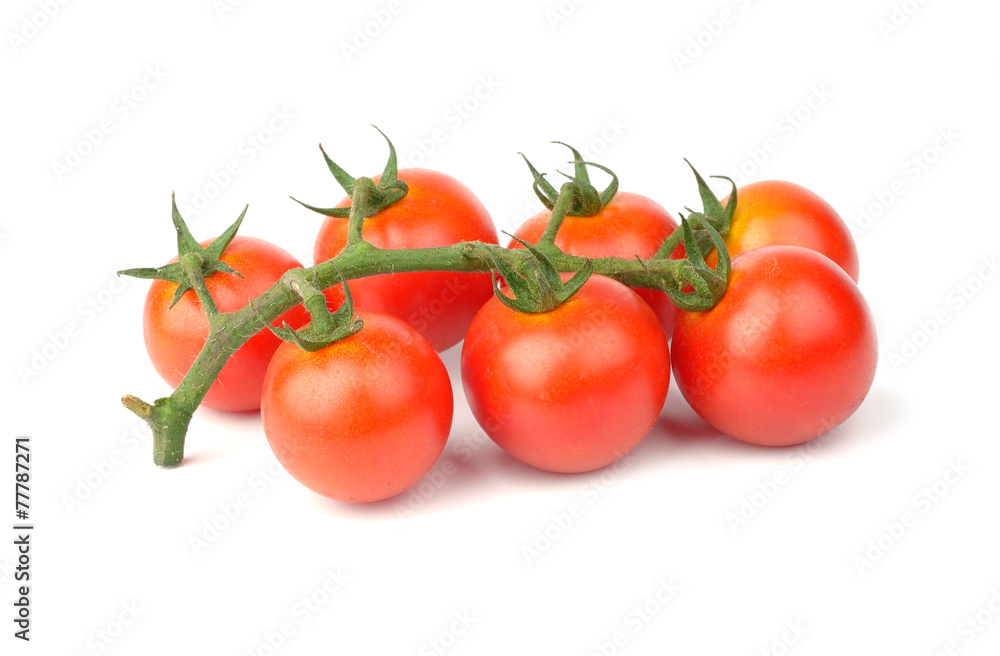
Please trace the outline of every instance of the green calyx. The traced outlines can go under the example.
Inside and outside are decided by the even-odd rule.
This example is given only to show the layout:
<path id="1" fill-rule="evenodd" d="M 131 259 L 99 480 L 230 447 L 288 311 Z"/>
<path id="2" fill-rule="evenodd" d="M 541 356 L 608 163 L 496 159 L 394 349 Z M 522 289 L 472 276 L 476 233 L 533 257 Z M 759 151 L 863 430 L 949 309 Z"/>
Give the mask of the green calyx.
<path id="1" fill-rule="evenodd" d="M 701 311 L 713 308 L 725 294 L 731 269 L 731 260 L 725 243 L 737 205 L 737 187 L 733 180 L 724 176 L 711 176 L 729 181 L 732 186 L 729 202 L 724 206 L 697 170 L 685 159 L 695 176 L 704 210 L 699 212 L 686 208 L 689 212 L 688 217 L 681 216 L 681 226 L 666 239 L 655 254 L 654 259 L 668 258 L 682 242 L 685 250 L 685 264 L 678 273 L 676 281 L 658 280 L 660 288 L 680 309 L 687 311 Z M 713 249 L 717 252 L 717 265 L 714 270 L 707 265 L 705 258 Z"/>
<path id="2" fill-rule="evenodd" d="M 522 259 L 513 265 L 501 258 L 496 257 L 491 251 L 489 255 L 494 268 L 493 277 L 494 294 L 500 302 L 516 312 L 536 314 L 553 310 L 571 298 L 584 284 L 593 272 L 593 264 L 589 259 L 585 259 L 582 267 L 567 280 L 563 281 L 559 272 L 546 255 L 533 245 L 515 236 L 505 233 L 523 245 L 531 255 Z M 513 295 L 509 296 L 502 291 L 498 279 L 498 273 L 502 278 Z"/>
<path id="3" fill-rule="evenodd" d="M 729 202 L 724 206 L 708 185 L 704 179 L 689 161 L 684 159 L 696 177 L 703 206 L 701 213 L 686 207 L 689 213 L 688 219 L 692 225 L 694 243 L 701 254 L 706 257 L 713 249 L 717 249 L 715 242 L 703 227 L 709 225 L 724 239 L 728 236 L 731 224 L 737 205 L 737 187 L 733 180 L 725 176 L 711 176 L 712 178 L 728 180 L 732 186 Z M 668 257 L 685 238 L 681 230 L 675 230 L 660 247 L 655 257 Z"/>
<path id="4" fill-rule="evenodd" d="M 681 227 L 673 234 L 682 236 L 686 254 L 685 265 L 678 271 L 676 283 L 672 284 L 651 274 L 642 259 L 636 258 L 653 279 L 659 281 L 659 288 L 681 309 L 687 311 L 701 311 L 709 309 L 718 303 L 725 294 L 731 269 L 731 261 L 723 238 L 709 221 L 701 222 L 701 232 L 705 234 L 712 245 L 718 252 L 718 262 L 715 270 L 708 266 L 696 237 L 696 232 L 692 227 L 693 220 L 681 216 Z M 685 291 L 688 284 L 693 291 Z"/>
<path id="5" fill-rule="evenodd" d="M 220 259 L 223 252 L 237 234 L 248 208 L 246 205 L 235 222 L 231 225 L 207 247 L 202 247 L 192 234 L 178 211 L 175 198 L 172 193 L 172 217 L 177 236 L 178 262 L 155 268 L 136 268 L 117 271 L 117 274 L 146 279 L 156 279 L 172 282 L 178 285 L 170 306 L 174 306 L 186 292 L 193 289 L 197 294 L 210 318 L 219 313 L 207 289 L 205 279 L 215 273 L 224 273 L 243 276 Z"/>
<path id="6" fill-rule="evenodd" d="M 379 181 L 367 201 L 365 218 L 369 217 L 401 200 L 409 192 L 406 183 L 398 178 L 396 151 L 391 141 L 379 128 L 373 126 L 385 139 L 389 147 L 389 157 Z M 353 177 L 331 159 L 320 144 L 321 152 L 331 173 L 349 197 L 353 198 L 357 179 Z M 310 210 L 326 216 L 342 218 L 349 218 L 351 207 L 342 207 L 322 208 L 310 205 L 291 197 L 296 202 Z"/>
<path id="7" fill-rule="evenodd" d="M 282 283 L 301 299 L 310 316 L 310 323 L 304 328 L 295 331 L 286 321 L 281 328 L 275 327 L 258 317 L 275 335 L 281 339 L 295 344 L 301 349 L 308 352 L 314 352 L 357 333 L 362 329 L 364 324 L 361 319 L 354 317 L 353 302 L 350 289 L 339 270 L 338 272 L 344 292 L 345 300 L 339 309 L 332 314 L 329 310 L 326 297 L 316 282 L 315 272 L 308 276 L 303 275 L 300 270 L 291 270 L 282 277 Z M 256 309 L 250 304 L 256 315 Z"/>
<path id="8" fill-rule="evenodd" d="M 585 161 L 580 153 L 574 148 L 562 142 L 551 142 L 565 146 L 573 153 L 574 176 L 559 172 L 578 186 L 580 192 L 566 212 L 570 216 L 586 217 L 597 215 L 613 198 L 618 190 L 618 178 L 610 169 L 599 164 Z M 558 199 L 560 192 L 532 164 L 523 153 L 519 153 L 529 168 L 534 179 L 533 190 L 545 207 L 552 211 Z M 600 192 L 591 184 L 587 166 L 592 166 L 609 174 L 612 179 L 607 188 Z"/>

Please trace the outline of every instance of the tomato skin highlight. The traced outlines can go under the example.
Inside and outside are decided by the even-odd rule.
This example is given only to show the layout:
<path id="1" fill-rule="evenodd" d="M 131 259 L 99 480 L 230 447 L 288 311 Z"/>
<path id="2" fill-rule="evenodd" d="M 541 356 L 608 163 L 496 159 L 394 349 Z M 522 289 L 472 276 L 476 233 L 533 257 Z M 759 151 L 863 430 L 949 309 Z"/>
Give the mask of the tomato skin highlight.
<path id="1" fill-rule="evenodd" d="M 654 313 L 644 301 L 627 286 L 596 274 L 568 302 L 545 314 L 524 314 L 513 311 L 494 298 L 485 304 L 472 322 L 463 347 L 461 363 L 463 386 L 472 411 L 483 430 L 510 455 L 541 470 L 567 473 L 588 471 L 608 465 L 628 453 L 643 439 L 657 421 L 668 391 L 670 372 L 668 342 Z"/>
<path id="2" fill-rule="evenodd" d="M 177 387 L 203 347 L 209 333 L 209 323 L 195 292 L 189 289 L 172 309 L 170 304 L 177 287 L 175 283 L 154 279 L 146 296 L 143 317 L 144 339 L 149 357 L 160 376 L 172 387 Z M 281 248 L 264 240 L 237 235 L 223 252 L 221 259 L 244 277 L 223 273 L 214 273 L 205 281 L 220 312 L 232 312 L 242 309 L 248 302 L 268 289 L 288 270 L 302 267 L 301 263 Z M 202 402 L 204 406 L 227 411 L 252 411 L 260 408 L 260 393 L 268 362 L 281 341 L 269 331 L 263 329 L 239 348 L 224 366 Z M 285 320 L 293 327 L 300 327 L 308 321 L 308 313 L 300 304 L 280 317 L 272 324 L 280 327 Z M 200 244 L 206 246 L 214 240 L 206 240 Z"/>
<path id="3" fill-rule="evenodd" d="M 392 497 L 419 481 L 441 455 L 449 435 L 453 413 L 452 389 L 446 368 L 429 342 L 417 331 L 396 317 L 364 310 L 357 315 L 366 322 L 360 332 L 314 352 L 306 352 L 291 343 L 282 343 L 272 359 L 265 377 L 261 409 L 265 435 L 278 461 L 297 481 L 318 494 L 343 501 L 370 502 Z"/>
<path id="4" fill-rule="evenodd" d="M 787 245 L 804 247 L 823 254 L 836 263 L 857 283 L 859 276 L 859 263 L 857 249 L 849 229 L 838 213 L 821 197 L 802 186 L 787 181 L 767 180 L 748 184 L 737 191 L 737 206 L 726 241 L 731 259 L 757 248 L 775 245 Z M 713 250 L 706 260 L 714 269 L 718 256 Z M 728 196 L 722 204 L 729 204 Z"/>
<path id="5" fill-rule="evenodd" d="M 671 214 L 656 202 L 642 195 L 619 191 L 601 211 L 590 217 L 567 216 L 561 225 L 554 243 L 566 253 L 584 257 L 619 257 L 634 259 L 637 255 L 645 260 L 652 257 L 678 224 Z M 635 287 L 636 292 L 647 302 L 657 315 L 667 336 L 671 335 L 680 311 L 663 292 Z M 525 221 L 515 232 L 515 236 L 533 244 L 542 236 L 551 215 L 551 210 L 544 210 Z M 683 259 L 685 251 L 681 244 L 671 255 L 671 259 Z M 521 244 L 512 239 L 508 248 L 524 248 Z"/>
<path id="6" fill-rule="evenodd" d="M 808 441 L 843 423 L 863 401 L 874 379 L 877 360 L 877 339 L 872 315 L 859 289 L 843 270 L 824 255 L 796 246 L 772 246 L 753 250 L 733 259 L 728 292 L 714 308 L 703 312 L 682 312 L 673 339 L 673 371 L 679 388 L 694 411 L 715 428 L 739 440 L 765 446 L 788 446 Z"/>
<path id="7" fill-rule="evenodd" d="M 498 244 L 496 228 L 487 210 L 475 195 L 459 181 L 445 174 L 424 169 L 400 169 L 397 177 L 407 183 L 409 190 L 404 198 L 364 222 L 362 233 L 364 239 L 379 248 L 419 248 L 450 245 L 464 240 Z M 492 294 L 491 277 L 488 273 L 417 272 L 376 275 L 350 281 L 351 293 L 356 307 L 393 315 L 407 322 L 427 337 L 437 351 L 442 351 L 459 342 L 476 312 Z M 314 262 L 318 264 L 340 254 L 347 242 L 348 218 L 327 217 L 320 229 L 314 248 Z M 344 198 L 337 207 L 350 206 L 350 198 Z M 372 178 L 377 183 L 381 176 Z"/>

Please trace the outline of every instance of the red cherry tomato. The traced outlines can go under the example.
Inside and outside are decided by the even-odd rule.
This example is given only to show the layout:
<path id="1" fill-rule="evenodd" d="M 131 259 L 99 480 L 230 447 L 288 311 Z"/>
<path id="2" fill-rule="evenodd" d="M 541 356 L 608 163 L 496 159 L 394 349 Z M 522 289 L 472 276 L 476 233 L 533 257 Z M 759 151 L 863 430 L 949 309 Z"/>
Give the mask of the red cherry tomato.
<path id="1" fill-rule="evenodd" d="M 656 317 L 645 302 L 627 286 L 596 274 L 567 302 L 547 313 L 529 314 L 515 312 L 492 297 L 474 318 L 463 347 L 461 363 L 463 384 L 472 412 L 486 433 L 510 455 L 532 466 L 554 472 L 584 472 L 608 465 L 634 449 L 657 421 L 667 393 L 670 372 L 667 340 Z"/>
<path id="2" fill-rule="evenodd" d="M 673 368 L 678 387 L 693 409 L 711 425 L 726 434 L 749 443 L 771 446 L 793 445 L 813 439 L 845 421 L 863 401 L 874 379 L 877 356 L 877 341 L 872 315 L 858 288 L 842 269 L 824 256 L 799 246 L 771 246 L 750 251 L 733 260 L 728 290 L 718 305 L 704 312 L 681 313 L 673 338 Z"/>
<path id="3" fill-rule="evenodd" d="M 467 187 L 448 175 L 424 169 L 401 169 L 398 178 L 407 183 L 409 190 L 404 198 L 364 222 L 362 233 L 365 240 L 380 248 L 417 248 L 449 245 L 462 241 L 479 241 L 498 244 L 496 229 L 486 209 Z M 441 351 L 459 342 L 476 312 L 492 294 L 491 275 L 448 272 L 421 272 L 375 275 L 350 282 L 355 307 L 389 314 L 404 320 L 426 336 L 437 351 Z M 319 263 L 332 258 L 342 251 L 347 241 L 348 219 L 328 217 L 321 228 L 314 249 L 314 261 Z M 350 206 L 350 198 L 344 198 L 337 207 Z"/>
<path id="4" fill-rule="evenodd" d="M 194 291 L 188 290 L 172 309 L 170 304 L 177 287 L 175 283 L 155 279 L 146 296 L 143 319 L 145 344 L 152 363 L 163 379 L 173 387 L 177 386 L 200 352 L 209 334 L 208 320 Z M 219 310 L 223 312 L 237 311 L 274 284 L 286 270 L 303 267 L 294 257 L 279 247 L 267 241 L 238 235 L 230 242 L 220 259 L 243 276 L 217 272 L 206 279 L 207 286 Z M 268 330 L 261 330 L 236 351 L 225 365 L 203 401 L 205 406 L 228 411 L 246 411 L 259 409 L 261 388 L 268 362 L 281 341 Z M 280 327 L 285 320 L 293 327 L 300 327 L 308 321 L 308 314 L 302 306 L 296 306 L 273 323 Z M 201 244 L 206 246 L 214 240 L 207 240 Z"/>
<path id="5" fill-rule="evenodd" d="M 653 255 L 678 224 L 666 210 L 654 201 L 642 195 L 619 191 L 605 207 L 595 215 L 587 217 L 567 216 L 561 225 L 554 243 L 566 253 L 584 257 L 619 257 L 634 259 L 636 255 L 646 260 Z M 679 310 L 663 292 L 636 287 L 636 292 L 647 302 L 657 315 L 668 338 L 672 333 Z M 542 236 L 552 212 L 545 210 L 530 218 L 516 230 L 515 236 L 533 244 Z M 679 245 L 670 258 L 681 260 L 684 256 L 684 247 Z M 509 248 L 524 248 L 515 240 L 511 240 Z"/>
<path id="6" fill-rule="evenodd" d="M 277 459 L 295 479 L 318 494 L 343 501 L 368 502 L 392 497 L 416 483 L 431 467 L 444 449 L 452 422 L 453 398 L 447 371 L 429 342 L 408 324 L 394 317 L 373 312 L 360 312 L 364 325 L 360 332 L 314 352 L 307 352 L 290 343 L 281 344 L 268 367 L 262 395 L 262 417 L 265 434 Z"/>
<path id="7" fill-rule="evenodd" d="M 775 245 L 788 245 L 804 247 L 823 254 L 835 262 L 857 283 L 859 275 L 859 266 L 857 249 L 848 227 L 836 211 L 823 199 L 808 189 L 790 182 L 770 180 L 748 184 L 737 191 L 737 207 L 725 242 L 732 258 L 757 248 Z M 714 269 L 717 260 L 714 250 L 706 259 Z M 728 196 L 722 203 L 728 203 Z"/>

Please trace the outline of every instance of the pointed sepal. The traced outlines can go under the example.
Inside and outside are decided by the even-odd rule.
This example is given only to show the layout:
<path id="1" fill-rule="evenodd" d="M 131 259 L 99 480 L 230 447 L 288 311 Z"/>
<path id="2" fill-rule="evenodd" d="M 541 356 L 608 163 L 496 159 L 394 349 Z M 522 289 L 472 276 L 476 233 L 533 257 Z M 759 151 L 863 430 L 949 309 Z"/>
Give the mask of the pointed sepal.
<path id="1" fill-rule="evenodd" d="M 204 249 L 205 253 L 206 259 L 218 261 L 224 251 L 232 241 L 241 226 L 248 209 L 246 204 L 243 210 L 234 223 L 229 226 L 223 233 Z M 236 273 L 230 269 L 228 272 Z"/>
<path id="2" fill-rule="evenodd" d="M 176 194 L 172 193 L 172 219 L 175 229 L 177 237 L 177 250 L 180 257 L 187 253 L 200 252 L 203 250 L 202 246 L 195 240 L 186 223 L 183 219 L 177 207 L 175 195 Z"/>
<path id="3" fill-rule="evenodd" d="M 558 192 L 552 184 L 545 178 L 545 174 L 539 172 L 523 153 L 519 153 L 527 165 L 533 177 L 533 191 L 545 207 L 550 210 L 553 208 L 558 196 Z"/>
<path id="4" fill-rule="evenodd" d="M 329 170 L 335 179 L 349 197 L 353 192 L 354 182 L 355 178 L 348 173 L 330 158 L 320 143 L 319 148 L 321 152 Z"/>
<path id="5" fill-rule="evenodd" d="M 179 283 L 186 279 L 186 277 L 179 263 L 173 263 L 157 268 L 137 268 L 120 270 L 115 273 L 120 276 L 127 276 L 142 279 L 153 279 L 162 280 L 175 283 Z"/>
<path id="6" fill-rule="evenodd" d="M 711 189 L 705 180 L 693 165 L 685 157 L 685 161 L 691 169 L 696 178 L 699 193 L 703 206 L 702 214 L 724 238 L 728 235 L 730 227 L 737 205 L 737 187 L 735 182 L 727 176 L 711 176 L 712 178 L 728 180 L 732 187 L 727 204 L 723 205 L 721 201 Z"/>
<path id="7" fill-rule="evenodd" d="M 385 140 L 389 149 L 389 156 L 380 179 L 380 183 L 385 187 L 389 187 L 398 181 L 398 164 L 396 151 L 391 141 L 383 131 L 376 126 L 372 125 L 382 136 Z"/>

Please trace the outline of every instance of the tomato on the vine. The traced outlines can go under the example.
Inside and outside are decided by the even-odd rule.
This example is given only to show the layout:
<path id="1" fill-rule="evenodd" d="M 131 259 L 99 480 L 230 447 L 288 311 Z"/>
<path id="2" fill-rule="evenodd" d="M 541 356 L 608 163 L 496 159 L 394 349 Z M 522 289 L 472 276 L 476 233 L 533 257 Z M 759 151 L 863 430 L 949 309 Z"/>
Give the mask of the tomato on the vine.
<path id="1" fill-rule="evenodd" d="M 678 225 L 670 213 L 653 200 L 638 194 L 618 191 L 609 203 L 592 216 L 566 216 L 556 234 L 555 245 L 568 254 L 593 258 L 608 257 L 639 258 L 648 259 L 655 254 L 663 242 Z M 663 292 L 642 288 L 635 288 L 636 292 L 649 304 L 659 319 L 667 336 L 671 335 L 679 310 Z M 552 213 L 551 210 L 543 210 L 525 221 L 514 233 L 516 237 L 534 244 L 544 232 Z M 684 246 L 677 246 L 671 259 L 684 258 Z M 517 240 L 512 239 L 508 248 L 524 248 Z"/>
<path id="2" fill-rule="evenodd" d="M 406 196 L 364 221 L 362 237 L 376 247 L 387 249 L 445 246 L 463 241 L 477 241 L 498 244 L 496 229 L 485 207 L 466 186 L 446 174 L 424 169 L 400 169 L 397 177 L 409 186 Z M 423 334 L 439 352 L 459 342 L 476 312 L 492 294 L 490 275 L 431 271 L 374 275 L 353 281 L 351 287 L 356 307 L 386 313 L 404 320 Z M 314 247 L 314 260 L 317 264 L 332 258 L 342 251 L 347 242 L 348 218 L 328 217 L 321 228 Z M 349 207 L 351 198 L 344 198 L 336 207 Z M 376 176 L 372 179 L 378 183 L 382 176 Z"/>
<path id="3" fill-rule="evenodd" d="M 737 190 L 737 206 L 725 240 L 731 259 L 757 248 L 776 245 L 800 246 L 823 254 L 837 264 L 857 283 L 859 276 L 859 266 L 857 249 L 849 229 L 838 213 L 821 197 L 802 186 L 787 181 L 767 180 L 749 184 Z M 716 262 L 716 255 L 714 251 L 706 259 L 713 268 Z M 723 204 L 730 202 L 727 196 Z"/>
<path id="4" fill-rule="evenodd" d="M 429 470 L 443 451 L 451 427 L 453 408 L 452 388 L 445 366 L 429 342 L 420 333 L 396 317 L 363 310 L 357 314 L 365 322 L 361 331 L 310 353 L 289 342 L 281 345 L 271 360 L 264 383 L 261 409 L 265 435 L 277 459 L 295 479 L 318 494 L 343 501 L 368 502 L 392 497 L 414 484 Z"/>
<path id="5" fill-rule="evenodd" d="M 190 289 L 170 308 L 178 284 L 162 280 L 154 280 L 146 296 L 143 318 L 145 344 L 152 363 L 163 379 L 174 388 L 178 385 L 202 349 L 209 334 L 209 321 L 195 292 Z M 300 262 L 281 248 L 267 241 L 250 237 L 236 236 L 226 247 L 220 259 L 241 275 L 221 272 L 214 273 L 205 280 L 219 312 L 231 312 L 242 309 L 248 302 L 268 289 L 288 270 L 303 267 Z M 246 411 L 259 409 L 261 388 L 268 362 L 281 341 L 268 330 L 262 329 L 237 350 L 225 365 L 202 402 L 205 406 L 228 411 Z M 301 304 L 290 310 L 273 322 L 280 327 L 284 321 L 294 328 L 302 326 L 309 318 Z M 207 240 L 200 243 L 205 247 L 215 240 Z"/>
<path id="6" fill-rule="evenodd" d="M 609 278 L 594 274 L 573 297 L 551 311 L 536 314 L 516 312 L 493 297 L 482 307 L 470 326 L 462 351 L 461 366 L 464 389 L 473 414 L 486 433 L 510 455 L 534 467 L 555 472 L 583 472 L 606 466 L 628 453 L 645 437 L 659 417 L 668 389 L 670 373 L 668 343 L 657 318 L 646 303 L 630 288 Z"/>
<path id="7" fill-rule="evenodd" d="M 874 379 L 877 357 L 877 339 L 872 315 L 859 289 L 849 276 L 829 258 L 809 249 L 793 246 L 770 246 L 749 251 L 733 260 L 728 289 L 719 303 L 708 311 L 681 313 L 673 337 L 673 370 L 679 389 L 697 414 L 723 433 L 749 443 L 772 446 L 792 445 L 808 441 L 838 426 L 854 412 L 865 397 Z"/>

